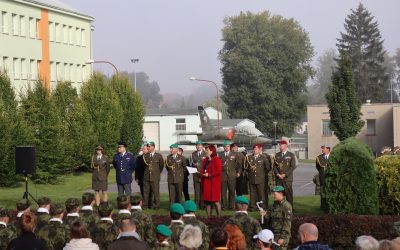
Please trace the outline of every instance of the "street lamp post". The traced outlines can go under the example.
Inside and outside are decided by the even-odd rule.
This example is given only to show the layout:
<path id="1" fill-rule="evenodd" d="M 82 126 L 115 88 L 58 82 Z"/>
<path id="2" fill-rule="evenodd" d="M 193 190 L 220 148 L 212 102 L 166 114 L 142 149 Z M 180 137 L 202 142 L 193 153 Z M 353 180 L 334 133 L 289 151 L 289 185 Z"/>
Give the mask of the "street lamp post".
<path id="1" fill-rule="evenodd" d="M 275 146 L 274 144 L 275 150 L 275 154 L 276 152 L 276 139 L 277 139 L 276 135 L 277 121 L 275 121 L 273 122 L 274 128 L 274 134 Z"/>
<path id="2" fill-rule="evenodd" d="M 134 67 L 134 87 L 135 93 L 137 88 L 136 79 L 136 68 L 135 66 L 137 62 L 138 64 L 139 60 L 138 58 L 133 58 L 132 60 L 131 58 L 131 63 L 133 63 Z"/>
<path id="3" fill-rule="evenodd" d="M 210 80 L 198 79 L 195 77 L 190 77 L 189 79 L 193 81 L 207 82 L 210 83 L 214 84 L 214 85 L 216 89 L 216 93 L 217 109 L 217 136 L 219 136 L 220 130 L 220 118 L 219 113 L 221 110 L 219 98 L 219 92 L 218 87 L 216 83 Z"/>
<path id="4" fill-rule="evenodd" d="M 103 63 L 111 65 L 114 69 L 116 74 L 118 75 L 119 71 L 118 73 L 118 70 L 114 64 L 108 61 L 103 61 L 105 60 L 100 61 L 96 61 L 92 59 L 89 60 L 85 63 L 87 64 L 102 63 Z"/>

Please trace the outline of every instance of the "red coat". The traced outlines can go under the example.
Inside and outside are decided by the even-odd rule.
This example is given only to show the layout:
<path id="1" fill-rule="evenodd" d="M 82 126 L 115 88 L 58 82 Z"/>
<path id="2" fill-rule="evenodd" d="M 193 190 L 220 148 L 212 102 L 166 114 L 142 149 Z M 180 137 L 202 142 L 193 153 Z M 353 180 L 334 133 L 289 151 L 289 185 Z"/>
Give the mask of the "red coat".
<path id="1" fill-rule="evenodd" d="M 221 185 L 222 167 L 222 163 L 220 159 L 216 156 L 214 156 L 208 164 L 207 170 L 206 171 L 204 167 L 205 167 L 208 160 L 207 156 L 203 161 L 203 165 L 201 173 L 203 174 L 205 173 L 209 173 L 209 177 L 205 177 L 201 176 L 202 185 L 203 189 L 203 197 L 204 201 L 213 202 L 220 202 Z"/>

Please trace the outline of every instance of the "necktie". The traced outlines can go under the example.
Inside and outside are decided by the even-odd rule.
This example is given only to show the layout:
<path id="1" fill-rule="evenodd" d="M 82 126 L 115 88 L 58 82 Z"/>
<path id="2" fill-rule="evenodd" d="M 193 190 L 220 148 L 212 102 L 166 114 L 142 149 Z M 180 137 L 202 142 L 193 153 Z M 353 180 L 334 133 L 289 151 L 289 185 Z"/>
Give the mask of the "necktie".
<path id="1" fill-rule="evenodd" d="M 227 151 L 225 154 L 225 157 L 229 156 L 228 155 Z"/>
<path id="2" fill-rule="evenodd" d="M 198 153 L 198 157 L 200 157 L 201 152 L 199 150 Z"/>
<path id="3" fill-rule="evenodd" d="M 328 156 L 326 154 L 325 156 L 325 160 L 328 160 Z"/>
<path id="4" fill-rule="evenodd" d="M 173 159 L 176 159 L 176 155 L 173 155 Z"/>
<path id="5" fill-rule="evenodd" d="M 153 153 L 151 153 L 150 156 L 150 158 L 153 158 Z"/>

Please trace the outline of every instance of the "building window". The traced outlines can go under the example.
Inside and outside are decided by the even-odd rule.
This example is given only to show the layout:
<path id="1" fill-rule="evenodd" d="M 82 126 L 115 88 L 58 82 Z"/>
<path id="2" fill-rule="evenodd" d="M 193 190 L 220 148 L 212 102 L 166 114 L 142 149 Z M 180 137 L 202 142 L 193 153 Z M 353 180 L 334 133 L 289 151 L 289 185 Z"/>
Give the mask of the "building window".
<path id="1" fill-rule="evenodd" d="M 69 64 L 65 63 L 64 64 L 64 79 L 65 81 L 69 81 L 70 80 L 69 77 L 70 76 L 69 69 Z"/>
<path id="2" fill-rule="evenodd" d="M 59 62 L 57 62 L 56 65 L 56 80 L 59 81 L 61 80 L 61 66 Z"/>
<path id="3" fill-rule="evenodd" d="M 27 60 L 23 58 L 22 60 L 21 58 L 21 79 L 27 79 Z"/>
<path id="4" fill-rule="evenodd" d="M 81 29 L 81 46 L 86 47 L 86 40 L 85 29 Z"/>
<path id="5" fill-rule="evenodd" d="M 18 36 L 19 34 L 19 25 L 20 19 L 19 21 L 19 16 L 15 14 L 12 14 L 12 34 Z"/>
<path id="6" fill-rule="evenodd" d="M 2 11 L 1 13 L 0 11 L 1 16 L 0 17 L 1 25 L 1 29 L 2 33 L 7 33 L 8 35 L 8 25 L 7 12 Z"/>
<path id="7" fill-rule="evenodd" d="M 76 44 L 78 46 L 82 45 L 81 44 L 81 37 L 80 28 L 76 28 L 75 30 Z"/>
<path id="8" fill-rule="evenodd" d="M 69 39 L 69 44 L 73 45 L 74 41 L 73 42 L 74 34 L 73 32 L 74 30 L 72 26 L 69 26 L 69 30 L 68 28 L 69 32 L 69 35 L 68 33 Z"/>
<path id="9" fill-rule="evenodd" d="M 332 132 L 329 127 L 330 121 L 328 120 L 322 120 L 322 135 L 325 136 L 332 136 L 333 133 Z"/>
<path id="10" fill-rule="evenodd" d="M 185 118 L 177 118 L 176 121 L 177 125 L 179 123 L 185 123 Z"/>
<path id="11" fill-rule="evenodd" d="M 76 71 L 75 73 L 75 68 L 74 64 L 70 64 L 70 80 L 71 82 L 75 82 L 75 75 Z"/>
<path id="12" fill-rule="evenodd" d="M 76 68 L 76 82 L 81 83 L 82 81 L 82 68 L 80 64 L 78 64 Z"/>
<path id="13" fill-rule="evenodd" d="M 376 120 L 374 119 L 367 119 L 367 135 L 376 135 Z"/>
<path id="14" fill-rule="evenodd" d="M 20 16 L 20 35 L 25 37 L 26 35 L 26 21 L 25 16 Z"/>
<path id="15" fill-rule="evenodd" d="M 55 40 L 57 43 L 61 42 L 61 24 L 57 23 L 55 23 Z"/>
<path id="16" fill-rule="evenodd" d="M 29 34 L 30 38 L 36 38 L 36 32 L 37 34 L 36 29 L 37 25 L 36 24 L 36 19 L 34 18 L 29 18 Z"/>
<path id="17" fill-rule="evenodd" d="M 30 79 L 33 80 L 37 80 L 38 78 L 38 63 L 37 61 L 32 59 L 31 61 L 30 59 Z"/>
<path id="18" fill-rule="evenodd" d="M 68 37 L 68 27 L 65 25 L 63 25 L 63 43 L 67 44 L 69 40 Z"/>
<path id="19" fill-rule="evenodd" d="M 3 69 L 6 71 L 8 71 L 10 67 L 9 61 L 8 57 L 3 57 Z"/>
<path id="20" fill-rule="evenodd" d="M 176 121 L 176 131 L 186 131 L 186 127 L 185 118 L 177 118 Z"/>
<path id="21" fill-rule="evenodd" d="M 82 82 L 85 82 L 87 79 L 87 69 L 86 65 L 82 65 Z"/>
<path id="22" fill-rule="evenodd" d="M 13 67 L 14 79 L 19 79 L 20 77 L 20 60 L 18 58 L 14 58 L 13 61 Z"/>
<path id="23" fill-rule="evenodd" d="M 55 64 L 54 62 L 50 62 L 50 81 L 56 81 L 56 73 Z"/>
<path id="24" fill-rule="evenodd" d="M 55 24 L 53 22 L 49 22 L 49 40 L 51 41 L 55 41 Z"/>

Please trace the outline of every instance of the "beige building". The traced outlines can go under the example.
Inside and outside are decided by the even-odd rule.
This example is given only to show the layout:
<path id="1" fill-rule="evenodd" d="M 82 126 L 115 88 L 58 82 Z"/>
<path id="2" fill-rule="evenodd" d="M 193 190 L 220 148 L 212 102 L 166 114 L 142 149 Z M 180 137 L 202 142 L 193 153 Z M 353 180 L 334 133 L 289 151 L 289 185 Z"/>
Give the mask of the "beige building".
<path id="1" fill-rule="evenodd" d="M 363 104 L 361 108 L 362 118 L 365 122 L 364 126 L 357 136 L 357 138 L 369 145 L 374 153 L 378 154 L 383 146 L 389 146 L 391 147 L 400 145 L 400 104 L 373 103 L 375 104 Z M 333 147 L 340 142 L 329 128 L 330 115 L 327 105 L 310 105 L 307 107 L 308 129 L 308 159 L 314 159 L 321 151 L 320 146 L 327 143 Z"/>

